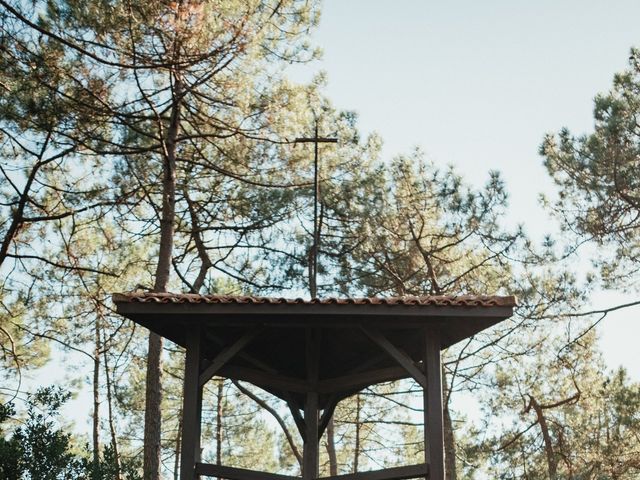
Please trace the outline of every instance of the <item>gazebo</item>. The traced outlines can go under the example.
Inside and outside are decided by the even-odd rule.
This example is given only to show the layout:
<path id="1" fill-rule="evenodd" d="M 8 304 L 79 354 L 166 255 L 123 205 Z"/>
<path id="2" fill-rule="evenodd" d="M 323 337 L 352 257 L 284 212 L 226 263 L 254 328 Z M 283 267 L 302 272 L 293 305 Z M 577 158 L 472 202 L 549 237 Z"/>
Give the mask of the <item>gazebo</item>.
<path id="1" fill-rule="evenodd" d="M 113 295 L 117 312 L 186 349 L 181 462 L 180 479 L 187 480 L 207 476 L 236 480 L 295 480 L 295 477 L 200 462 L 200 435 L 203 386 L 215 375 L 249 382 L 286 401 L 304 443 L 302 480 L 319 479 L 319 441 L 339 401 L 373 384 L 412 377 L 424 390 L 425 462 L 421 464 L 328 477 L 323 480 L 397 480 L 422 477 L 433 480 L 444 480 L 443 414 L 440 351 L 511 316 L 516 302 L 514 296 L 426 296 L 422 297 L 297 299 L 233 296 L 134 292 Z"/>

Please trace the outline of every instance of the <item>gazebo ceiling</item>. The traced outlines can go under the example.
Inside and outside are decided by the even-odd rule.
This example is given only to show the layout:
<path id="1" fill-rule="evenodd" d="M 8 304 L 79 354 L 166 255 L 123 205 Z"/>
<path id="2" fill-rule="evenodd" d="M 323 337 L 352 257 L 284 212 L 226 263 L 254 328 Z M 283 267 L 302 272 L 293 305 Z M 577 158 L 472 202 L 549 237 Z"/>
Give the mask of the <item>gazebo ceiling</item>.
<path id="1" fill-rule="evenodd" d="M 517 300 L 512 296 L 435 296 L 379 298 L 334 298 L 309 300 L 259 297 L 135 292 L 113 295 L 117 312 L 181 346 L 186 346 L 187 330 L 199 327 L 202 334 L 202 357 L 212 361 L 231 345 L 242 343 L 242 351 L 226 362 L 215 374 L 250 382 L 302 406 L 305 393 L 310 390 L 318 390 L 321 406 L 338 397 L 342 398 L 371 384 L 409 377 L 406 369 L 401 368 L 393 358 L 379 346 L 381 336 L 418 365 L 422 359 L 424 337 L 421 333 L 426 327 L 440 330 L 440 349 L 448 347 L 485 329 L 511 316 Z M 306 327 L 313 327 L 319 334 L 319 368 L 317 385 L 308 385 L 305 355 Z"/>

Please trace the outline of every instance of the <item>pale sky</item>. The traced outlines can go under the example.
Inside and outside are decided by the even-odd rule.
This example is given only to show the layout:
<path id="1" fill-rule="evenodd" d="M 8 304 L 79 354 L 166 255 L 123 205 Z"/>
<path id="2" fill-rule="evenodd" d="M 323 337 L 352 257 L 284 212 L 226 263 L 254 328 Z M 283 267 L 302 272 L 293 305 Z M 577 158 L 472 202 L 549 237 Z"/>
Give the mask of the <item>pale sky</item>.
<path id="1" fill-rule="evenodd" d="M 357 111 L 362 132 L 378 131 L 385 143 L 385 159 L 418 146 L 438 165 L 454 164 L 469 182 L 483 184 L 490 169 L 502 171 L 510 196 L 512 223 L 522 223 L 534 239 L 553 230 L 549 218 L 538 203 L 539 193 L 553 190 L 537 150 L 545 133 L 568 127 L 575 133 L 587 133 L 592 127 L 593 96 L 610 88 L 614 73 L 625 69 L 631 46 L 640 46 L 640 1 L 539 0 L 531 2 L 509 0 L 436 2 L 420 0 L 324 0 L 321 24 L 314 38 L 324 51 L 323 60 L 295 74 L 303 79 L 320 70 L 327 72 L 329 82 L 327 94 L 338 108 Z M 625 365 L 634 379 L 640 381 L 640 367 L 635 342 L 640 336 L 640 307 L 612 314 L 600 324 L 601 345 L 610 368 Z M 602 291 L 594 297 L 593 306 L 603 307 L 640 298 L 640 293 L 631 296 Z"/>

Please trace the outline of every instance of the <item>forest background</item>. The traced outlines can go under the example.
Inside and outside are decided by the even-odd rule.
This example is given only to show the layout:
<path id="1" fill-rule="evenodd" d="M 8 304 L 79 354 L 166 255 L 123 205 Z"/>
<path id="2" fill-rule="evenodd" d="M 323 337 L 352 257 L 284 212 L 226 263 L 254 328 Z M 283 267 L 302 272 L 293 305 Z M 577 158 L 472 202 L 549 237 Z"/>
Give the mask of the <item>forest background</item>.
<path id="1" fill-rule="evenodd" d="M 60 401 L 53 390 L 27 397 L 44 378 L 59 384 L 61 363 L 72 364 L 66 389 L 83 393 L 71 404 L 77 424 L 92 414 L 88 449 L 80 436 L 69 441 L 61 471 L 98 478 L 136 477 L 145 440 L 137 433 L 144 423 L 145 335 L 110 315 L 109 295 L 114 289 L 159 288 L 157 263 L 163 191 L 159 187 L 174 143 L 178 184 L 173 273 L 164 288 L 183 291 L 299 295 L 308 290 L 311 152 L 286 142 L 313 130 L 315 110 L 325 131 L 340 138 L 339 149 L 323 151 L 325 222 L 319 294 L 517 293 L 523 300 L 516 322 L 470 345 L 448 352 L 448 477 L 561 478 L 638 478 L 638 376 L 632 341 L 638 329 L 631 308 L 609 313 L 598 326 L 605 338 L 603 363 L 592 327 L 603 314 L 581 315 L 589 310 L 634 302 L 637 282 L 637 168 L 635 119 L 637 87 L 633 19 L 637 7 L 627 2 L 610 9 L 588 3 L 511 8 L 501 2 L 458 9 L 417 5 L 391 11 L 380 2 L 326 2 L 323 22 L 309 40 L 325 49 L 324 64 L 330 82 L 312 75 L 318 64 L 305 43 L 320 6 L 305 2 L 226 3 L 214 16 L 197 2 L 159 4 L 155 9 L 122 2 L 121 19 L 156 20 L 139 28 L 104 20 L 105 12 L 72 2 L 59 2 L 63 13 L 40 25 L 28 25 L 31 11 L 21 3 L 3 3 L 3 270 L 4 396 L 16 406 L 2 428 L 6 439 L 24 438 L 27 406 Z M 322 468 L 351 471 L 410 461 L 419 452 L 419 428 L 409 412 L 416 407 L 414 386 L 400 383 L 366 391 L 337 412 Z M 259 392 L 219 381 L 210 393 L 209 456 L 239 466 L 262 462 L 266 469 L 296 471 L 296 438 L 287 410 Z M 145 453 L 147 479 L 177 471 L 181 352 L 164 344 L 164 403 L 158 467 Z M 593 96 L 603 91 L 595 112 L 600 129 L 585 146 L 566 135 L 543 138 L 567 125 L 576 134 L 593 132 Z M 24 195 L 30 172 L 44 158 L 41 152 L 55 156 L 54 168 L 37 171 L 38 185 Z M 184 42 L 185 59 L 158 48 L 149 38 Z M 185 68 L 190 100 L 175 92 L 179 68 Z M 184 108 L 178 130 L 170 139 L 176 104 Z M 613 371 L 621 363 L 634 372 L 631 380 Z M 240 437 L 270 448 L 244 449 Z M 71 429 L 64 422 L 52 424 L 48 433 Z M 545 210 L 537 203 L 541 191 L 551 198 Z M 112 51 L 100 43 L 108 38 L 121 43 Z M 21 475 L 36 479 L 27 460 Z M 137 86 L 128 100 L 122 87 Z M 427 157 L 408 148 L 419 143 Z M 613 72 L 628 72 L 612 84 Z M 143 69 L 128 60 L 150 62 Z M 381 138 L 357 132 L 381 131 Z"/>

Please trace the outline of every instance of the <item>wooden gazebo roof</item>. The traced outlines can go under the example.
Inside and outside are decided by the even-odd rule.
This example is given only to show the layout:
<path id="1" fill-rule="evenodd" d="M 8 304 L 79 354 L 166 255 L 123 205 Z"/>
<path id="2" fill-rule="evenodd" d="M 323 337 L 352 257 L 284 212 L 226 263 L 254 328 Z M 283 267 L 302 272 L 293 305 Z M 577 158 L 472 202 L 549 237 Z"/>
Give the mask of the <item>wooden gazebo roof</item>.
<path id="1" fill-rule="evenodd" d="M 182 435 L 181 480 L 192 480 L 204 475 L 233 480 L 298 480 L 291 477 L 200 462 L 200 430 L 203 386 L 215 375 L 247 381 L 283 399 L 288 405 L 304 443 L 302 465 L 302 480 L 319 480 L 319 441 L 339 401 L 372 384 L 412 377 L 423 387 L 425 424 L 425 463 L 376 471 L 329 477 L 321 480 L 402 480 L 419 477 L 435 480 L 444 480 L 444 462 L 441 367 L 440 350 L 471 336 L 511 316 L 517 301 L 511 296 L 426 296 L 422 297 L 297 299 L 256 297 L 134 292 L 113 295 L 118 313 L 186 348 Z"/>
<path id="2" fill-rule="evenodd" d="M 337 394 L 342 398 L 371 384 L 410 377 L 407 370 L 401 367 L 369 337 L 381 331 L 390 342 L 418 363 L 422 358 L 423 338 L 415 333 L 415 327 L 434 327 L 440 331 L 440 348 L 444 349 L 511 316 L 516 301 L 514 296 L 429 296 L 416 297 L 296 299 L 238 296 L 134 292 L 113 295 L 118 312 L 179 345 L 186 346 L 186 332 L 198 324 L 203 334 L 203 357 L 213 359 L 227 346 L 237 341 L 248 331 L 255 332 L 243 346 L 241 354 L 226 362 L 216 374 L 250 382 L 280 397 L 285 390 L 289 399 L 300 406 L 307 390 L 305 356 L 305 326 L 333 332 L 321 334 L 318 389 L 321 407 Z"/>

